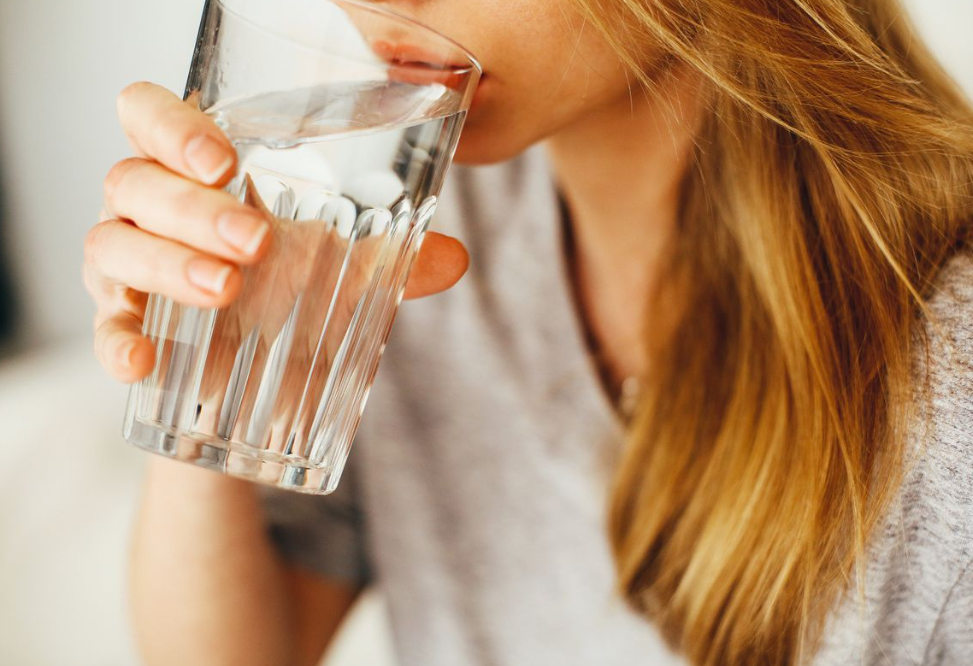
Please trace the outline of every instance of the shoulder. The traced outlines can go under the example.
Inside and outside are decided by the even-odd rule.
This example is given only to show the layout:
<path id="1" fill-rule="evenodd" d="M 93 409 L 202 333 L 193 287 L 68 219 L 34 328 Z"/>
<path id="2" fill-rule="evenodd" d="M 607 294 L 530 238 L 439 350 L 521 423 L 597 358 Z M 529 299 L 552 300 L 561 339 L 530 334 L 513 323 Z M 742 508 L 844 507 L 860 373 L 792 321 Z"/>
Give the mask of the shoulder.
<path id="1" fill-rule="evenodd" d="M 949 366 L 961 376 L 966 372 L 966 379 L 973 368 L 973 276 L 973 247 L 966 247 L 953 255 L 942 267 L 938 273 L 931 292 L 927 298 L 928 316 L 923 318 L 924 327 L 937 351 L 950 351 Z M 960 364 L 952 367 L 954 363 Z"/>
<path id="2" fill-rule="evenodd" d="M 964 249 L 951 257 L 940 270 L 927 301 L 928 312 L 920 321 L 926 344 L 917 345 L 913 364 L 918 409 L 912 430 L 909 434 L 910 456 L 901 496 L 904 511 L 925 525 L 922 531 L 930 547 L 941 553 L 951 545 L 954 566 L 973 557 L 973 250 Z"/>
<path id="3" fill-rule="evenodd" d="M 932 292 L 927 299 L 928 313 L 921 321 L 927 345 L 917 345 L 914 362 L 916 385 L 921 397 L 917 422 L 912 434 L 918 476 L 910 481 L 925 486 L 924 492 L 936 499 L 940 509 L 955 514 L 950 533 L 956 537 L 966 536 L 969 549 L 973 552 L 973 250 L 964 249 L 949 259 L 939 272 Z"/>
<path id="4" fill-rule="evenodd" d="M 963 250 L 944 263 L 926 300 L 928 313 L 916 322 L 916 352 L 913 363 L 917 396 L 922 397 L 911 430 L 906 434 L 908 451 L 902 484 L 879 527 L 870 539 L 865 565 L 865 597 L 860 600 L 852 585 L 833 614 L 814 666 L 862 663 L 871 666 L 894 663 L 959 665 L 950 651 L 969 644 L 955 633 L 970 622 L 968 598 L 973 557 L 973 253 Z"/>
<path id="5" fill-rule="evenodd" d="M 950 589 L 937 620 L 924 654 L 924 665 L 948 666 L 968 663 L 969 658 L 973 653 L 973 562 L 964 569 Z"/>
<path id="6" fill-rule="evenodd" d="M 973 249 L 965 248 L 953 255 L 941 268 L 926 302 L 928 311 L 919 321 L 928 345 L 919 345 L 914 360 L 917 394 L 922 397 L 910 438 L 906 474 L 897 502 L 886 525 L 884 552 L 890 557 L 882 563 L 887 618 L 897 617 L 901 625 L 910 623 L 924 627 L 922 664 L 955 664 L 955 649 L 970 647 L 972 617 L 969 595 L 973 581 L 973 394 Z M 910 588 L 914 601 L 908 602 L 894 594 Z"/>

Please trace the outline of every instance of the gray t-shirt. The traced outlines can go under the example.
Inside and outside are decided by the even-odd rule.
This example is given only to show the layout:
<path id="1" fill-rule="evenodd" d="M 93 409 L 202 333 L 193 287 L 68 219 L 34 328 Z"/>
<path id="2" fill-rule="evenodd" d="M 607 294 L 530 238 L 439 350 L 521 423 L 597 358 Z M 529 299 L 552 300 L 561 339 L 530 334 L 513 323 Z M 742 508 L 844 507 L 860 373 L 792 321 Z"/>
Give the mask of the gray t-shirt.
<path id="1" fill-rule="evenodd" d="M 614 574 L 605 525 L 608 486 L 624 428 L 603 390 L 588 349 L 568 278 L 556 190 L 544 151 L 536 147 L 511 162 L 487 167 L 453 167 L 432 228 L 460 237 L 471 253 L 470 271 L 453 290 L 402 306 L 343 479 L 333 496 L 316 497 L 264 490 L 271 535 L 286 557 L 308 569 L 356 583 L 377 582 L 387 598 L 399 661 L 404 666 L 510 665 L 675 666 L 685 662 L 666 648 L 653 625 L 630 612 L 613 591 Z M 934 338 L 931 381 L 935 392 L 926 452 L 910 473 L 886 526 L 876 535 L 870 551 L 865 609 L 854 591 L 836 609 L 814 666 L 853 664 L 973 664 L 973 338 L 973 258 L 958 254 L 944 269 L 932 306 L 955 350 L 950 356 L 941 338 Z"/>

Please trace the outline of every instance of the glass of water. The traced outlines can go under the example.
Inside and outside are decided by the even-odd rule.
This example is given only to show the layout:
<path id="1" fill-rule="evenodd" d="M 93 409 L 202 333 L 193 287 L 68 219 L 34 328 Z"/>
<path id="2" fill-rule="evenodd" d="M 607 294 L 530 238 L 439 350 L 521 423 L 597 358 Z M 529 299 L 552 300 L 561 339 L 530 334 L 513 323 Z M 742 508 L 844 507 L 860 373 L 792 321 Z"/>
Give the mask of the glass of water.
<path id="1" fill-rule="evenodd" d="M 156 346 L 155 370 L 131 389 L 124 424 L 125 439 L 142 449 L 240 477 L 309 493 L 330 493 L 338 482 L 408 277 L 430 220 L 481 72 L 478 63 L 465 49 L 423 25 L 367 3 L 349 0 L 207 0 L 184 97 L 215 119 L 238 151 L 239 171 L 226 190 L 273 217 L 271 250 L 258 264 L 245 269 L 243 291 L 230 306 L 218 309 L 191 308 L 155 294 L 149 297 L 143 330 Z"/>

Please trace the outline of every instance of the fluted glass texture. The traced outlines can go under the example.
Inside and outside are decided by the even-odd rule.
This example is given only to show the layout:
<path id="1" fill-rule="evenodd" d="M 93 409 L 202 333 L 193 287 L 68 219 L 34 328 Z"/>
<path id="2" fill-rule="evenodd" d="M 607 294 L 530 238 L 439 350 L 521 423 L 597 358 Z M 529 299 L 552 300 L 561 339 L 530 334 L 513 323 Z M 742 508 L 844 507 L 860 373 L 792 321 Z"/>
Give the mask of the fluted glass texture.
<path id="1" fill-rule="evenodd" d="M 183 306 L 157 294 L 149 297 L 143 331 L 157 347 L 153 373 L 132 387 L 123 431 L 130 442 L 151 451 L 244 478 L 310 493 L 330 493 L 338 482 L 410 272 L 430 220 L 480 73 L 475 61 L 458 46 L 423 27 L 361 3 L 283 0 L 270 13 L 260 0 L 207 2 L 185 97 L 215 119 L 237 149 L 239 170 L 225 190 L 273 219 L 269 253 L 245 271 L 242 292 L 230 306 L 214 310 Z"/>

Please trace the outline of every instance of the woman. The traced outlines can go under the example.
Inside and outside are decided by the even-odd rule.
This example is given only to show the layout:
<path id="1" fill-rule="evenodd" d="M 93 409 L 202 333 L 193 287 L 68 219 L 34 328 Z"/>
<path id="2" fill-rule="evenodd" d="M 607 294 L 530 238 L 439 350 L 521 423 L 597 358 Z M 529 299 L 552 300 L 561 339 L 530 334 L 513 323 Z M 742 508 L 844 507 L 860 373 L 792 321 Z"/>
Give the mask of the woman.
<path id="1" fill-rule="evenodd" d="M 403 664 L 963 664 L 973 655 L 973 259 L 967 246 L 973 221 L 973 111 L 917 40 L 896 0 L 511 0 L 499 12 L 493 2 L 387 3 L 450 35 L 479 55 L 486 73 L 457 154 L 457 161 L 498 165 L 454 169 L 437 218 L 470 246 L 471 275 L 445 294 L 403 307 L 345 478 L 335 495 L 319 499 L 270 491 L 159 459 L 151 461 L 134 547 L 132 584 L 138 637 L 149 664 L 313 664 L 362 585 L 376 579 L 389 601 L 399 656 Z M 119 96 L 120 120 L 139 157 L 116 164 L 106 178 L 106 213 L 86 241 L 86 281 L 98 305 L 96 350 L 107 371 L 128 382 L 150 371 L 152 347 L 139 333 L 146 291 L 205 306 L 227 304 L 240 287 L 240 270 L 266 252 L 265 223 L 218 189 L 235 171 L 231 146 L 208 119 L 159 87 L 136 83 Z M 445 291 L 467 270 L 467 253 L 458 240 L 431 233 L 407 290 L 411 298 Z"/>

